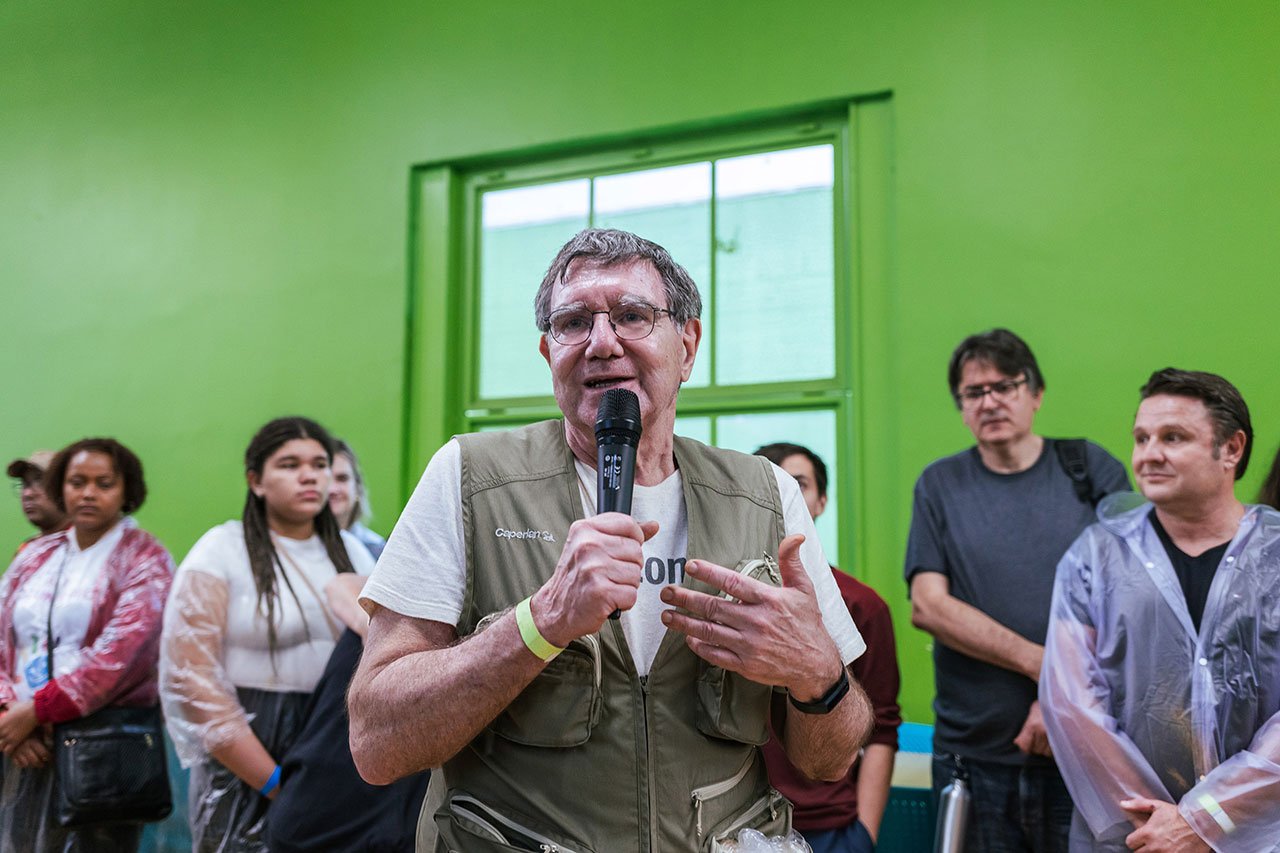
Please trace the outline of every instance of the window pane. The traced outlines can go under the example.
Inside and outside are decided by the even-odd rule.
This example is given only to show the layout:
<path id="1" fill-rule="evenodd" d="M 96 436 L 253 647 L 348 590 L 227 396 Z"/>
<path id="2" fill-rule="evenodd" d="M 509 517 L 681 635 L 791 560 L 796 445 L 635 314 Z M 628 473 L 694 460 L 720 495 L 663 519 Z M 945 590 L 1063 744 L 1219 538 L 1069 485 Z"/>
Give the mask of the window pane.
<path id="1" fill-rule="evenodd" d="M 716 424 L 718 446 L 750 453 L 763 445 L 778 442 L 796 443 L 809 448 L 826 463 L 828 474 L 827 494 L 828 500 L 825 510 L 816 521 L 819 537 L 829 560 L 833 562 L 838 559 L 839 539 L 839 510 L 837 498 L 836 467 L 836 418 L 833 410 L 810 410 L 793 412 L 718 416 Z"/>
<path id="2" fill-rule="evenodd" d="M 481 398 L 551 395 L 550 375 L 545 362 L 537 352 L 538 332 L 534 322 L 532 304 L 537 287 L 553 257 L 565 242 L 588 224 L 589 181 L 584 179 L 537 186 L 487 192 L 482 195 L 482 227 L 480 237 L 479 390 Z"/>
<path id="3" fill-rule="evenodd" d="M 632 232 L 661 245 L 689 272 L 705 299 L 709 291 L 711 238 L 710 231 L 711 168 L 709 161 L 600 177 L 595 180 L 595 224 L 600 227 L 616 228 Z M 705 350 L 697 360 L 688 385 L 695 387 L 709 384 L 709 359 Z M 704 311 L 704 343 L 707 339 L 710 311 Z"/>
<path id="4" fill-rule="evenodd" d="M 833 146 L 823 145 L 722 159 L 716 162 L 716 326 L 723 331 L 715 340 L 717 385 L 827 378 L 835 375 L 834 321 Z"/>
<path id="5" fill-rule="evenodd" d="M 674 425 L 675 434 L 696 440 L 706 444 L 711 444 L 711 419 L 707 417 L 676 417 Z"/>

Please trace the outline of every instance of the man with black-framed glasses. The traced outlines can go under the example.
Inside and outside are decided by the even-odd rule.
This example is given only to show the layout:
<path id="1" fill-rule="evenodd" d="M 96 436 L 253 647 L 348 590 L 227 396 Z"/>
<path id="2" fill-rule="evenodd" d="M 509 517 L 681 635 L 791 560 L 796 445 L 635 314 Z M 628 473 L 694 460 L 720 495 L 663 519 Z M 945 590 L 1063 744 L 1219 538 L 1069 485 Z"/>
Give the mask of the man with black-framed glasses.
<path id="1" fill-rule="evenodd" d="M 958 774 L 967 774 L 972 800 L 966 851 L 1066 851 L 1073 804 L 1052 758 L 1036 696 L 1056 564 L 1081 530 L 1094 520 L 1094 505 L 1105 494 L 1129 488 L 1124 465 L 1094 443 L 1045 438 L 1034 432 L 1034 418 L 1043 401 L 1045 382 L 1033 353 L 1022 339 L 1004 328 L 968 336 L 954 351 L 947 371 L 951 395 L 977 445 L 929 465 L 917 480 L 905 566 L 912 602 L 912 623 L 933 635 L 936 686 L 933 779 L 935 796 Z"/>

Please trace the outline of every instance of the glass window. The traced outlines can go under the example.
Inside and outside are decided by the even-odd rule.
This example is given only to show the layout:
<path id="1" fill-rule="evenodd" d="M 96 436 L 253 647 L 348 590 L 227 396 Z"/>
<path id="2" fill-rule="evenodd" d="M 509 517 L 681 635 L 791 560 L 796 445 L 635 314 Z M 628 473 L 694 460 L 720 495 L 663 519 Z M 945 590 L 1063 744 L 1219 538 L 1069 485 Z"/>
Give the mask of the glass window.
<path id="1" fill-rule="evenodd" d="M 823 459 L 828 471 L 827 506 L 816 522 L 819 536 L 829 560 L 833 562 L 837 561 L 839 552 L 839 507 L 838 503 L 836 415 L 834 411 L 828 409 L 730 415 L 719 416 L 715 420 L 715 445 L 750 454 L 763 445 L 779 442 L 789 442 L 807 447 Z"/>
<path id="2" fill-rule="evenodd" d="M 549 262 L 560 247 L 574 234 L 588 226 L 590 182 L 584 179 L 487 192 L 482 197 L 479 327 L 479 393 L 484 398 L 543 396 L 551 393 L 550 373 L 544 361 L 537 355 L 538 333 L 533 320 L 533 297 Z"/>
<path id="3" fill-rule="evenodd" d="M 834 274 L 833 221 L 833 147 L 825 145 L 723 159 L 716 162 L 716 286 L 714 308 L 716 325 L 726 333 L 714 338 L 716 378 L 718 384 L 762 383 L 827 378 L 835 375 L 833 278 Z"/>

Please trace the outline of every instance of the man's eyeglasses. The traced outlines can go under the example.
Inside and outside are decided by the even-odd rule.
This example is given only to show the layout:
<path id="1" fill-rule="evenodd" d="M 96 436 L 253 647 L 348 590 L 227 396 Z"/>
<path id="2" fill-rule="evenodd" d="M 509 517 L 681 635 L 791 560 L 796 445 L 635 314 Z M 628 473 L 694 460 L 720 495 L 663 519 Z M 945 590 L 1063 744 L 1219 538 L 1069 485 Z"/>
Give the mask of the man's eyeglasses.
<path id="1" fill-rule="evenodd" d="M 958 402 L 964 407 L 975 407 L 989 394 L 997 401 L 1006 402 L 1016 395 L 1019 387 L 1025 384 L 1029 381 L 1025 377 L 1017 380 L 1005 380 L 1000 382 L 964 388 L 955 395 Z"/>
<path id="2" fill-rule="evenodd" d="M 551 336 L 560 344 L 570 346 L 581 344 L 589 339 L 594 323 L 594 317 L 599 314 L 606 314 L 614 334 L 621 340 L 637 340 L 645 338 L 652 332 L 659 314 L 671 314 L 671 311 L 643 304 L 620 304 L 607 311 L 589 311 L 582 309 L 566 309 L 552 314 L 549 319 Z"/>

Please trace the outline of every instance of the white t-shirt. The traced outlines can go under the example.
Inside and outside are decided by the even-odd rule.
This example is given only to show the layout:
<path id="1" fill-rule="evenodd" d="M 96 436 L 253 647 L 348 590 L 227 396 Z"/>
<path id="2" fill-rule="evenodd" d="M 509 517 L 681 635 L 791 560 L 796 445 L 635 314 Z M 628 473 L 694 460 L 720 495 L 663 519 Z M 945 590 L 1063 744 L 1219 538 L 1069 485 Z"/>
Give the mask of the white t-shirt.
<path id="1" fill-rule="evenodd" d="M 49 556 L 43 565 L 23 583 L 13 600 L 13 630 L 16 643 L 15 668 L 12 674 L 14 690 L 19 700 L 28 700 L 49 681 L 47 643 L 50 621 L 55 639 L 53 659 L 55 677 L 65 676 L 79 668 L 83 653 L 83 645 L 88 626 L 93 617 L 98 587 L 104 580 L 104 568 L 110 554 L 119 543 L 125 531 L 136 526 L 134 519 L 125 517 L 87 549 L 80 549 L 74 528 L 69 529 L 62 534 L 67 544 Z M 53 599 L 56 584 L 56 607 Z"/>
<path id="2" fill-rule="evenodd" d="M 273 662 L 269 650 L 265 608 L 260 610 L 241 521 L 232 519 L 208 531 L 193 547 L 176 571 L 175 586 L 185 573 L 198 572 L 215 577 L 227 585 L 228 598 L 226 622 L 223 637 L 223 664 L 228 680 L 235 686 L 274 691 L 312 692 L 320 678 L 336 643 L 330 622 L 341 631 L 341 625 L 323 599 L 323 587 L 336 573 L 319 535 L 301 541 L 273 535 L 273 541 L 297 599 L 277 573 L 277 599 L 275 607 L 277 647 Z M 359 574 L 368 574 L 373 566 L 373 560 L 363 545 L 346 531 L 340 533 L 353 567 Z"/>
<path id="3" fill-rule="evenodd" d="M 402 614 L 456 626 L 462 607 L 466 581 L 465 552 L 461 497 L 461 453 L 457 440 L 451 440 L 434 455 L 398 522 L 360 598 Z M 687 548 L 687 514 L 679 470 L 658 485 L 635 487 L 631 515 L 637 519 L 659 521 L 659 532 L 643 545 L 644 567 L 637 604 L 620 618 L 639 675 L 647 674 L 666 629 L 659 616 L 667 607 L 658 596 L 665 585 L 682 581 Z M 782 499 L 786 534 L 805 534 L 800 556 L 814 585 L 826 628 L 847 665 L 867 648 L 841 598 L 797 483 L 789 474 L 773 466 Z M 580 480 L 584 515 L 592 515 L 596 470 L 575 459 Z"/>

